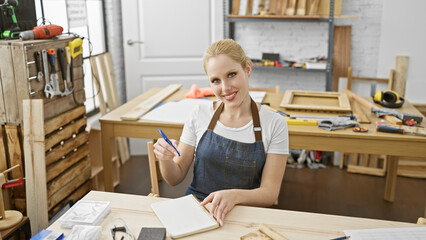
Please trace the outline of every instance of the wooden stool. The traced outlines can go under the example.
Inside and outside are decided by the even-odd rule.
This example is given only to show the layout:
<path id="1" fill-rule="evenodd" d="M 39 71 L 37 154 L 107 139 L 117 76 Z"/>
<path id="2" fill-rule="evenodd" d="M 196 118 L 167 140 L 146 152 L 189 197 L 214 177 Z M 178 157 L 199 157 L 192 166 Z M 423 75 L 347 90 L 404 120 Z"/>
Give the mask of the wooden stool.
<path id="1" fill-rule="evenodd" d="M 3 240 L 5 240 L 9 239 L 19 232 L 23 232 L 25 236 L 25 239 L 28 240 L 31 238 L 31 230 L 29 218 L 27 216 L 23 216 L 20 222 L 19 222 L 10 228 L 6 229 L 0 231 L 0 235 Z"/>

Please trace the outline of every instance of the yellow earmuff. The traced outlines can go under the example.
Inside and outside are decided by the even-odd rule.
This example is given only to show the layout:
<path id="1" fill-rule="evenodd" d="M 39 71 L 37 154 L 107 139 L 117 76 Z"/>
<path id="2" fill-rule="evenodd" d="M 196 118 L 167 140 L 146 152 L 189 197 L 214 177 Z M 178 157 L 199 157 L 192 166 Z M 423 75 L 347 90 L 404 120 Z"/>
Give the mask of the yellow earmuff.
<path id="1" fill-rule="evenodd" d="M 398 95 L 399 94 L 394 91 L 390 90 L 386 91 L 380 91 L 376 92 L 373 98 L 373 101 L 385 107 L 392 108 L 398 108 L 402 106 L 404 102 L 404 99 Z"/>

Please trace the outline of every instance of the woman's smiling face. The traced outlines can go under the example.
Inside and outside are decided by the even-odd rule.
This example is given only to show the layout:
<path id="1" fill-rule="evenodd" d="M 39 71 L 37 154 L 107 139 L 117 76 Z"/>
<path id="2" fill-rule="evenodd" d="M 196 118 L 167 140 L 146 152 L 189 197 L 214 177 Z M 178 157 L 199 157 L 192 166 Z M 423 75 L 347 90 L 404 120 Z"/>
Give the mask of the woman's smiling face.
<path id="1" fill-rule="evenodd" d="M 209 59 L 206 65 L 206 70 L 209 81 L 213 91 L 217 98 L 223 102 L 228 106 L 232 107 L 236 107 L 240 106 L 243 101 L 247 98 L 248 92 L 248 79 L 251 69 L 250 64 L 244 69 L 239 62 L 237 62 L 232 59 L 225 54 L 220 54 L 220 55 L 213 57 Z"/>

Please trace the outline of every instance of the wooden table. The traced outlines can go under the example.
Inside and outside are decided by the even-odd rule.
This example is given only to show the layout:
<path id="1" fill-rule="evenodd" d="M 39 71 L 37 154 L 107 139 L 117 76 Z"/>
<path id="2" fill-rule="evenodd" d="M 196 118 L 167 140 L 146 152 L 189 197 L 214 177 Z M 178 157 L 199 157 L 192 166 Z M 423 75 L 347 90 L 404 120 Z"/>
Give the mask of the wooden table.
<path id="1" fill-rule="evenodd" d="M 375 122 L 381 120 L 371 115 L 372 124 L 362 124 L 369 129 L 368 133 L 356 133 L 349 129 L 330 131 L 320 129 L 316 126 L 289 125 L 289 130 L 290 148 L 295 149 L 304 149 L 352 153 L 381 154 L 385 154 L 390 156 L 388 162 L 384 199 L 393 203 L 397 176 L 398 156 L 415 157 L 422 157 L 426 156 L 426 137 L 411 135 L 406 135 L 376 132 L 375 127 Z M 119 118 L 140 103 L 161 90 L 161 88 L 153 88 L 100 118 L 102 139 L 102 146 L 104 174 L 105 191 L 114 191 L 111 172 L 112 172 L 111 152 L 110 143 L 114 137 L 123 137 L 153 139 L 160 138 L 157 129 L 160 128 L 167 133 L 169 138 L 179 139 L 182 131 L 183 124 L 164 123 L 153 121 L 142 120 L 134 121 L 123 121 Z M 279 109 L 290 114 L 301 114 L 301 112 L 290 111 L 279 107 L 283 94 L 271 93 L 267 93 L 263 102 L 269 102 L 272 108 Z M 406 101 L 403 107 L 398 110 L 401 112 L 407 112 L 421 115 L 421 113 Z M 187 90 L 180 90 L 169 97 L 164 101 L 174 101 L 182 99 Z M 426 127 L 426 121 L 423 121 L 422 126 Z"/>
<path id="2" fill-rule="evenodd" d="M 420 225 L 408 223 L 340 216 L 310 213 L 264 208 L 237 206 L 225 217 L 224 226 L 217 229 L 183 238 L 184 239 L 238 239 L 242 236 L 258 229 L 259 224 L 265 224 L 289 239 L 298 239 L 311 240 L 330 239 L 345 235 L 341 231 L 352 229 L 381 228 L 402 227 L 420 227 L 425 225 Z M 110 228 L 117 219 L 121 218 L 129 228 L 136 240 L 142 227 L 161 227 L 163 226 L 150 207 L 150 204 L 159 201 L 165 200 L 165 198 L 159 198 L 136 195 L 91 191 L 82 200 L 107 201 L 111 201 L 111 211 L 101 223 L 102 231 L 102 235 L 100 239 L 111 239 L 111 233 Z M 70 229 L 61 228 L 57 221 L 47 228 L 47 229 L 68 234 Z"/>

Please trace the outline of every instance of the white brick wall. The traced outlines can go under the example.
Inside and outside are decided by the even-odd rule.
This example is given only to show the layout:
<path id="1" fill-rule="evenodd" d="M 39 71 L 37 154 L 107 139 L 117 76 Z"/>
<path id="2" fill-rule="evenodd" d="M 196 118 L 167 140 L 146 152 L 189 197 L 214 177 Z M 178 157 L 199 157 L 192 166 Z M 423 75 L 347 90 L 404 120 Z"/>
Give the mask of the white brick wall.
<path id="1" fill-rule="evenodd" d="M 301 58 L 320 56 L 326 56 L 328 44 L 328 23 L 302 22 L 239 22 L 235 24 L 235 40 L 241 44 L 249 56 L 253 58 L 261 58 L 263 52 L 270 52 L 279 53 L 282 59 Z M 343 0 L 342 7 L 342 15 L 358 16 L 358 18 L 342 19 L 336 19 L 335 25 L 352 25 L 352 37 L 351 64 L 354 70 L 354 75 L 375 77 L 377 73 L 377 69 L 380 35 L 382 0 L 361 0 L 355 1 Z M 279 84 L 282 90 L 288 89 L 309 90 L 325 90 L 325 73 L 305 73 L 301 72 L 297 73 L 285 71 L 279 71 L 256 69 L 252 75 L 250 83 L 252 87 L 271 87 Z M 241 3 L 240 13 L 245 12 L 246 1 L 242 0 Z M 255 1 L 254 8 L 258 5 Z"/>

